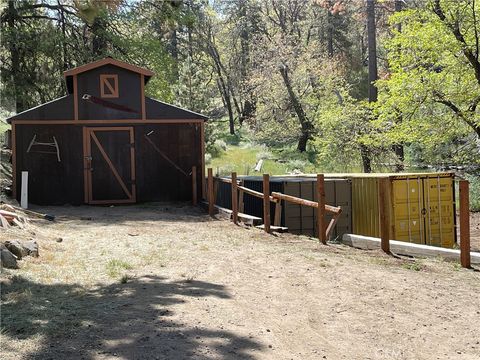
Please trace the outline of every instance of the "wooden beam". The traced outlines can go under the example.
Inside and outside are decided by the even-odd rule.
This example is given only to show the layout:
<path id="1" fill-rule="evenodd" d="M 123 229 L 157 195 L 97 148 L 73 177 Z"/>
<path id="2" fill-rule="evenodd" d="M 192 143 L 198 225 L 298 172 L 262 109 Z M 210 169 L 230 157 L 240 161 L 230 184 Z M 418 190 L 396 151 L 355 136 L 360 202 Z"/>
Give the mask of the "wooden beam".
<path id="1" fill-rule="evenodd" d="M 387 197 L 388 195 L 389 178 L 380 178 L 378 181 L 378 198 L 379 208 L 380 228 L 381 246 L 382 250 L 386 253 L 390 253 L 390 245 L 389 241 L 390 229 L 390 220 L 388 204 L 389 204 Z"/>
<path id="2" fill-rule="evenodd" d="M 269 182 L 270 182 L 268 174 L 264 174 L 263 177 L 263 210 L 264 230 L 268 233 L 270 233 L 270 193 Z"/>
<path id="3" fill-rule="evenodd" d="M 263 198 L 264 197 L 264 193 L 261 193 L 257 191 L 250 189 L 240 185 L 241 186 L 237 186 L 237 187 L 239 190 L 251 195 L 259 198 Z M 274 196 L 269 196 L 270 201 L 273 202 L 277 203 L 279 200 L 273 197 Z"/>
<path id="4" fill-rule="evenodd" d="M 331 236 L 331 231 L 332 233 L 333 229 L 338 221 L 340 214 L 334 214 L 330 222 L 327 227 L 326 232 L 326 236 L 328 241 L 329 240 Z"/>
<path id="5" fill-rule="evenodd" d="M 212 168 L 208 168 L 208 199 L 209 211 L 209 215 L 212 216 L 214 215 L 214 193 L 213 174 L 213 170 Z"/>
<path id="6" fill-rule="evenodd" d="M 197 171 L 196 166 L 192 166 L 192 205 L 195 206 L 196 206 L 198 201 L 197 196 Z"/>
<path id="7" fill-rule="evenodd" d="M 470 223 L 469 200 L 469 182 L 465 180 L 460 180 L 459 185 L 459 189 L 460 211 L 459 215 L 460 221 L 460 256 L 461 266 L 465 268 L 471 268 L 470 243 Z"/>
<path id="8" fill-rule="evenodd" d="M 300 205 L 309 206 L 309 207 L 318 208 L 318 202 L 316 202 L 296 197 L 289 195 L 281 194 L 283 193 L 272 192 L 272 197 L 277 199 L 286 201 Z M 334 207 L 329 205 L 325 205 L 324 207 L 326 212 L 328 212 L 334 214 L 338 214 L 342 211 L 340 207 Z"/>
<path id="9" fill-rule="evenodd" d="M 317 221 L 318 233 L 319 241 L 323 244 L 327 244 L 326 228 L 325 223 L 326 222 L 325 215 L 325 193 L 324 174 L 317 174 L 317 183 L 316 181 L 317 189 L 317 199 L 318 203 L 317 210 Z"/>
<path id="10" fill-rule="evenodd" d="M 232 216 L 233 222 L 234 224 L 238 224 L 238 199 L 237 180 L 237 176 L 236 172 L 232 172 L 231 176 L 232 180 L 231 192 L 232 206 Z"/>

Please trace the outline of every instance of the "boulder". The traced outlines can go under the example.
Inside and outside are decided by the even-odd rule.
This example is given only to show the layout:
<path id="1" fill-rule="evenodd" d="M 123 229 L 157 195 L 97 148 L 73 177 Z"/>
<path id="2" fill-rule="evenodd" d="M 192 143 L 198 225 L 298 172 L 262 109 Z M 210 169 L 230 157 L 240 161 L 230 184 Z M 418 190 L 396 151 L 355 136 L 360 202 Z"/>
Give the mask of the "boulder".
<path id="1" fill-rule="evenodd" d="M 4 244 L 0 244 L 0 261 L 2 269 L 3 267 L 11 269 L 17 269 L 18 267 L 17 260 L 16 256 L 9 251 Z"/>
<path id="2" fill-rule="evenodd" d="M 27 249 L 28 255 L 35 257 L 38 257 L 39 255 L 39 249 L 37 241 L 31 240 L 23 243 L 23 247 Z"/>
<path id="3" fill-rule="evenodd" d="M 19 259 L 19 260 L 28 255 L 28 251 L 19 241 L 15 240 L 5 241 L 5 247 Z"/>

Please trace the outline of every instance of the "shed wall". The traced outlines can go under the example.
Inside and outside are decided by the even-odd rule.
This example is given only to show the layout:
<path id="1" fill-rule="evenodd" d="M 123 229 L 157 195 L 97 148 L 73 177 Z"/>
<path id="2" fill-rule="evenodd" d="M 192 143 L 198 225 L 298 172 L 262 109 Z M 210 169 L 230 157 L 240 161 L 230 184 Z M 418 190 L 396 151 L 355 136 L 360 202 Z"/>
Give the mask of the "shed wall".
<path id="1" fill-rule="evenodd" d="M 16 152 L 16 188 L 21 189 L 21 171 L 29 171 L 29 201 L 34 204 L 45 205 L 71 204 L 76 205 L 84 203 L 83 125 L 35 125 L 15 124 Z M 186 201 L 192 199 L 192 182 L 191 172 L 192 166 L 197 166 L 197 194 L 201 194 L 202 164 L 201 123 L 186 123 L 184 124 L 139 124 L 133 125 L 135 137 L 135 151 L 137 202 L 158 201 Z M 27 152 L 30 142 L 35 134 L 38 142 L 52 142 L 53 136 L 57 139 L 61 159 L 59 163 L 55 154 L 47 154 L 39 151 L 54 151 L 53 148 L 36 147 Z M 186 173 L 184 174 L 178 170 L 160 154 L 155 149 L 144 137 L 149 133 L 151 140 L 161 152 Z M 17 199 L 20 200 L 20 191 L 17 191 Z M 116 125 L 112 123 L 103 126 Z"/>

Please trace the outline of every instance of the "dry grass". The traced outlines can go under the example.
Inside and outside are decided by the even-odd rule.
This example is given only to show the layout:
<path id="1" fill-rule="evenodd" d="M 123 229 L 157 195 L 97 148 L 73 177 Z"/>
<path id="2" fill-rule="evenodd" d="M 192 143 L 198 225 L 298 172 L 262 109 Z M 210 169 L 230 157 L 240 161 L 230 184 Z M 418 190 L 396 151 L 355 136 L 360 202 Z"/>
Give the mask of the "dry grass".
<path id="1" fill-rule="evenodd" d="M 480 352 L 478 294 L 480 290 L 480 274 L 437 259 L 397 260 L 376 251 L 365 252 L 338 245 L 322 246 L 308 238 L 286 234 L 272 236 L 255 229 L 235 226 L 229 222 L 212 220 L 198 209 L 168 205 L 124 207 L 66 207 L 48 208 L 47 212 L 56 214 L 58 221 L 51 223 L 42 221 L 32 222 L 24 232 L 14 228 L 0 234 L 0 240 L 15 238 L 34 238 L 40 243 L 40 257 L 24 259 L 20 270 L 2 273 L 2 329 L 0 334 L 2 359 L 78 358 L 79 354 L 85 359 L 136 358 L 139 350 L 145 358 L 249 359 L 326 358 L 418 359 L 439 358 L 477 359 Z M 84 216 L 92 216 L 92 221 L 79 220 Z"/>

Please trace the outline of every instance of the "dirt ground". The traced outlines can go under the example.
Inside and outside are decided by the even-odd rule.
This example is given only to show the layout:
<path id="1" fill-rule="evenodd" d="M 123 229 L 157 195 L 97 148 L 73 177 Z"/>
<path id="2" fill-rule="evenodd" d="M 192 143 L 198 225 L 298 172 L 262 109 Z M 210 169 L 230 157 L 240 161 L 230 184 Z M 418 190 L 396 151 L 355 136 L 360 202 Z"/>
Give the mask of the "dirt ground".
<path id="1" fill-rule="evenodd" d="M 235 225 L 225 220 L 211 219 L 200 209 L 162 204 L 155 206 L 101 207 L 50 207 L 42 210 L 57 215 L 57 222 L 35 221 L 25 230 L 14 229 L 0 233 L 0 240 L 16 238 L 36 238 L 40 245 L 40 257 L 22 260 L 20 270 L 4 270 L 1 276 L 2 313 L 0 358 L 7 359 L 388 359 L 480 359 L 480 271 L 461 269 L 457 264 L 434 260 L 412 260 L 392 258 L 375 251 L 363 251 L 339 245 L 320 246 L 314 239 L 286 234 L 268 235 L 259 230 Z"/>

